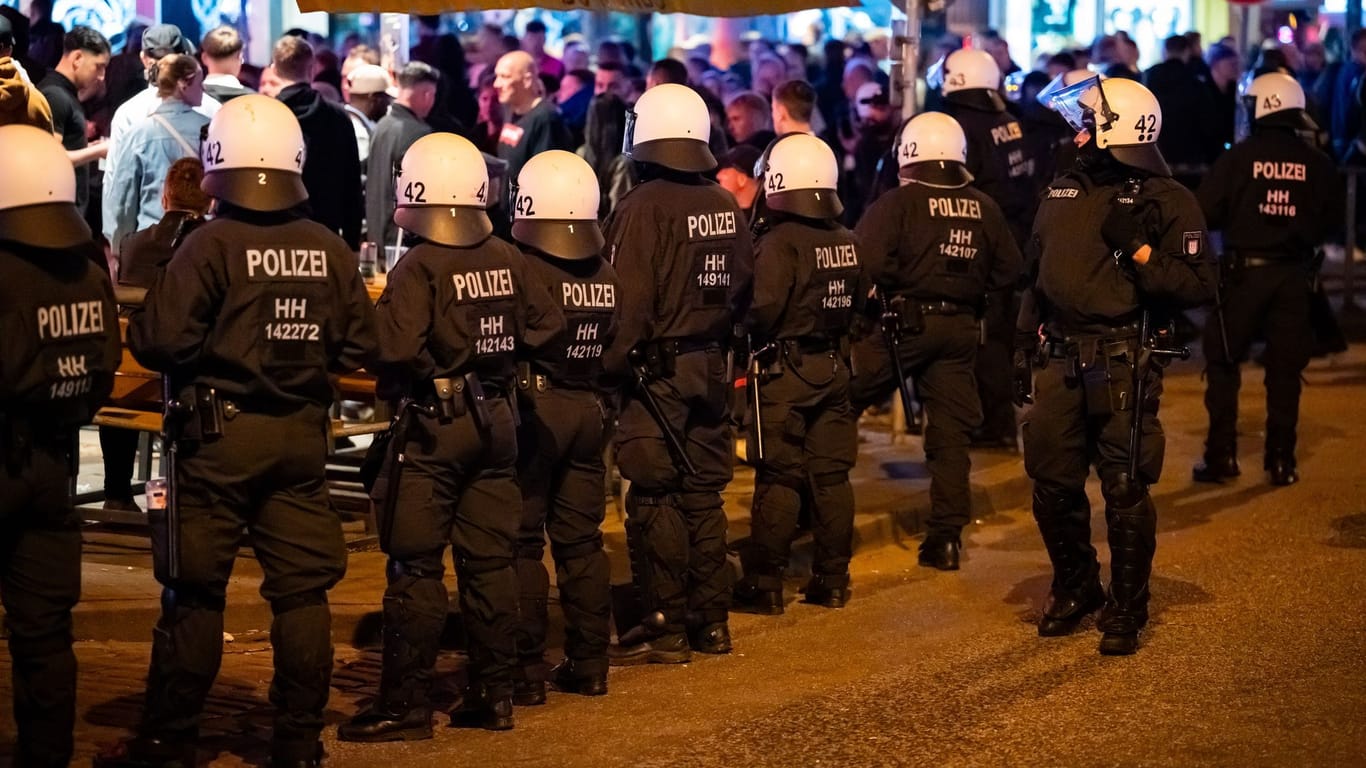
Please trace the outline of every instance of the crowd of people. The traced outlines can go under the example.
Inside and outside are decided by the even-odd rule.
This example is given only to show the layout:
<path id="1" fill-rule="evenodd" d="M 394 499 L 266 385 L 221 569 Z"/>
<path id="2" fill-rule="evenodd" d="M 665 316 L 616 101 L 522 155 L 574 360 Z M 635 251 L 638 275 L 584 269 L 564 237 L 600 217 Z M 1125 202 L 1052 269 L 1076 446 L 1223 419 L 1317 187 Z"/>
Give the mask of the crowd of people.
<path id="1" fill-rule="evenodd" d="M 164 587 L 138 735 L 96 761 L 118 767 L 193 765 L 199 717 L 218 668 L 226 586 L 244 529 L 265 573 L 261 592 L 274 611 L 273 765 L 318 766 L 331 665 L 329 592 L 345 571 L 346 550 L 324 484 L 333 375 L 366 368 L 395 416 L 362 468 L 387 560 L 381 677 L 374 703 L 338 729 L 341 740 L 370 742 L 432 738 L 431 686 L 448 599 L 442 557 L 451 546 L 468 641 L 468 683 L 454 722 L 498 731 L 514 727 L 514 706 L 543 704 L 549 691 L 606 695 L 609 667 L 730 653 L 729 612 L 783 613 L 790 546 L 805 514 L 816 548 L 803 602 L 836 610 L 849 601 L 858 416 L 899 393 L 909 417 L 921 415 L 931 503 L 918 563 L 955 572 L 971 512 L 971 448 L 1018 450 L 1020 429 L 1033 511 L 1054 572 L 1037 633 L 1066 636 L 1097 611 L 1102 655 L 1134 654 L 1147 622 L 1157 512 L 1148 490 L 1162 475 L 1165 441 L 1157 414 L 1165 362 L 1183 355 L 1173 325 L 1183 309 L 1213 307 L 1204 331 L 1209 435 L 1193 480 L 1224 483 L 1239 476 L 1236 393 L 1250 346 L 1264 338 L 1268 405 L 1264 465 L 1273 486 L 1294 484 L 1299 381 L 1311 348 L 1316 251 L 1344 221 L 1335 151 L 1350 162 L 1359 153 L 1366 32 L 1352 36 L 1352 61 L 1331 61 L 1311 78 L 1308 51 L 1264 46 L 1247 74 L 1234 47 L 1190 35 L 1168 38 L 1163 62 L 1140 73 L 1138 47 L 1122 33 L 1044 59 L 1022 74 L 1001 37 L 986 33 L 980 51 L 949 38 L 930 54 L 924 113 L 902 123 L 874 45 L 829 41 L 817 63 L 803 46 L 759 41 L 723 72 L 702 49 L 647 63 L 625 42 L 565 43 L 557 59 L 535 21 L 520 38 L 486 25 L 469 46 L 424 16 L 410 62 L 392 72 L 358 39 L 336 51 L 305 33 L 283 35 L 258 73 L 246 68 L 240 34 L 219 27 L 194 46 L 171 24 L 152 25 L 118 58 L 95 30 L 72 29 L 46 75 L 9 22 L 0 27 L 1 137 L 0 293 L 24 324 L 5 357 L 0 434 L 7 566 L 0 574 L 10 631 L 21 761 L 60 765 L 70 759 L 75 677 L 69 614 L 79 594 L 79 525 L 65 490 L 73 433 L 107 397 L 120 357 L 116 313 L 127 313 L 129 352 L 165 379 L 169 506 L 150 510 L 155 576 Z M 601 524 L 608 448 L 623 476 L 634 597 L 614 632 Z M 733 477 L 735 429 L 745 429 L 756 482 L 741 580 L 732 584 L 721 493 Z M 104 430 L 107 505 L 134 510 L 128 435 Z M 548 542 L 567 626 L 564 661 L 547 670 Z M 1103 586 L 1084 485 L 1093 468 L 1100 481 L 1112 568 Z M 395 252 L 382 296 L 369 299 L 356 254 L 371 247 Z M 145 300 L 116 309 L 110 279 L 147 289 Z M 737 377 L 748 387 L 749 417 L 734 403 Z M 135 61 L 138 87 L 110 81 Z M 109 111 L 108 140 L 88 115 Z"/>

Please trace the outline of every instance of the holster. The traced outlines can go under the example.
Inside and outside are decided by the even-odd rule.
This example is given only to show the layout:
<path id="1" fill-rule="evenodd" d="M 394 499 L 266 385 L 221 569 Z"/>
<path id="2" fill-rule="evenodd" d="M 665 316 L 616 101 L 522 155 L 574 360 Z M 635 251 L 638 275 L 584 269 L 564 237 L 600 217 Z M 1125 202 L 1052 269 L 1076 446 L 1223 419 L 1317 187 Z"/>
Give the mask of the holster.
<path id="1" fill-rule="evenodd" d="M 628 353 L 628 359 L 633 367 L 642 367 L 650 380 L 655 380 L 670 378 L 676 373 L 676 346 L 666 341 L 652 341 L 639 344 Z"/>
<path id="2" fill-rule="evenodd" d="M 907 336 L 913 336 L 923 333 L 925 324 L 925 318 L 923 310 L 919 304 L 906 296 L 895 296 L 889 299 L 887 313 L 894 321 L 896 330 Z"/>
<path id="3" fill-rule="evenodd" d="M 455 400 L 459 400 L 468 406 L 468 412 L 472 417 L 478 430 L 482 433 L 487 434 L 492 424 L 492 418 L 484 388 L 477 374 L 470 372 L 465 374 L 460 378 L 450 380 Z"/>
<path id="4" fill-rule="evenodd" d="M 1104 416 L 1131 410 L 1133 406 L 1133 367 L 1136 361 L 1138 343 L 1136 338 L 1112 338 L 1085 337 L 1065 340 L 1062 345 L 1065 357 L 1065 377 L 1081 382 L 1088 416 Z"/>

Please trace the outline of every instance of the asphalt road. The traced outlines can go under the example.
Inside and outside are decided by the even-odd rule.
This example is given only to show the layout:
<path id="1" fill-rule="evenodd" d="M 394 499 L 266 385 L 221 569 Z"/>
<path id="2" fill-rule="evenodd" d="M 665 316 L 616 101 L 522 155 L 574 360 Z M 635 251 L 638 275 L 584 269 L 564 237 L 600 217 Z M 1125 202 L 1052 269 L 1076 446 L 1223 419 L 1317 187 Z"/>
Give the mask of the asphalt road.
<path id="1" fill-rule="evenodd" d="M 1300 453 L 1304 482 L 1273 491 L 1260 473 L 1260 388 L 1256 370 L 1245 376 L 1241 481 L 1224 486 L 1195 486 L 1188 475 L 1199 454 L 1205 427 L 1198 370 L 1187 365 L 1169 378 L 1162 410 L 1169 437 L 1165 478 L 1155 491 L 1160 516 L 1151 623 L 1138 656 L 1101 658 L 1093 626 L 1070 638 L 1040 639 L 1033 629 L 1050 577 L 1016 458 L 982 456 L 974 480 L 980 520 L 968 533 L 963 571 L 949 575 L 916 567 L 913 539 L 865 549 L 855 558 L 854 601 L 837 612 L 790 602 L 783 617 L 734 617 L 735 653 L 679 666 L 613 670 L 610 696 L 593 700 L 553 693 L 547 706 L 519 710 L 516 730 L 505 734 L 440 727 L 433 742 L 373 746 L 336 743 L 330 728 L 326 737 L 331 766 L 672 766 L 1095 765 L 1356 766 L 1366 764 L 1366 445 L 1366 353 L 1358 352 L 1331 363 L 1316 362 L 1307 375 Z M 148 645 L 142 640 L 155 613 L 155 593 L 140 573 L 139 590 L 118 601 L 86 608 L 82 626 L 81 756 L 134 724 Z M 261 636 L 234 637 L 212 702 L 201 757 L 218 765 L 264 764 L 270 651 Z M 364 703 L 376 680 L 378 654 L 339 639 L 330 721 L 341 721 Z M 333 605 L 339 612 L 373 610 L 378 600 L 375 555 L 357 555 Z M 114 579 L 138 569 L 106 554 L 88 569 L 88 579 Z M 873 481 L 882 495 L 906 482 L 921 490 L 925 481 L 888 478 Z M 239 602 L 253 600 L 250 564 L 244 560 Z M 441 668 L 458 669 L 459 655 L 446 653 Z M 1103 522 L 1094 531 L 1105 560 Z"/>

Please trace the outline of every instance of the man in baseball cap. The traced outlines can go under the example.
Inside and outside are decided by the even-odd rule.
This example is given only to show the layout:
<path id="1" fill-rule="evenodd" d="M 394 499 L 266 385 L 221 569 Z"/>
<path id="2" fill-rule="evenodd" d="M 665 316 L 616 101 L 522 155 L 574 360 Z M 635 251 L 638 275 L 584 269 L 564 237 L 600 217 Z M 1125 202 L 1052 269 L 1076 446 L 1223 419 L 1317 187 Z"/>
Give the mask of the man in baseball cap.
<path id="1" fill-rule="evenodd" d="M 379 65 L 361 64 L 350 72 L 347 78 L 348 94 L 345 110 L 353 125 L 363 167 L 368 158 L 370 137 L 374 131 L 376 122 L 387 112 L 394 87 L 387 71 Z"/>

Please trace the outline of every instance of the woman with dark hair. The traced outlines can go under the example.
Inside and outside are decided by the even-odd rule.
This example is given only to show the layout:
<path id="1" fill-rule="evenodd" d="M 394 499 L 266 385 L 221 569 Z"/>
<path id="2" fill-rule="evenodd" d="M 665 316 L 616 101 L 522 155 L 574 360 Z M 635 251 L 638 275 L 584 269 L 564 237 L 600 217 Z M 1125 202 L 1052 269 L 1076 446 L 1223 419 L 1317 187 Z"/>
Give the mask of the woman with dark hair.
<path id="1" fill-rule="evenodd" d="M 604 220 L 636 182 L 633 169 L 628 158 L 622 152 L 626 123 L 626 104 L 624 100 L 609 92 L 594 97 L 590 104 L 585 130 L 584 156 L 598 178 L 602 201 L 599 210 L 599 217 Z"/>
<path id="2" fill-rule="evenodd" d="M 118 284 L 149 288 L 157 272 L 170 261 L 176 245 L 195 227 L 202 223 L 210 207 L 210 199 L 200 186 L 204 176 L 204 169 L 198 157 L 184 157 L 172 163 L 166 174 L 161 200 L 165 213 L 161 220 L 150 227 L 128 235 L 123 242 L 120 254 Z M 138 432 L 101 425 L 99 434 L 104 466 L 104 510 L 110 511 L 138 512 L 131 486 L 138 436 Z"/>
<path id="3" fill-rule="evenodd" d="M 165 178 L 173 163 L 180 158 L 198 157 L 201 130 L 210 120 L 194 110 L 202 101 L 204 91 L 201 67 L 193 57 L 182 54 L 171 54 L 159 60 L 153 67 L 154 80 L 161 103 L 148 118 L 136 124 L 123 142 L 113 177 L 104 183 L 114 191 L 111 197 L 112 210 L 106 212 L 106 222 L 113 221 L 110 243 L 118 243 L 132 232 L 154 226 L 163 216 L 162 196 Z"/>

